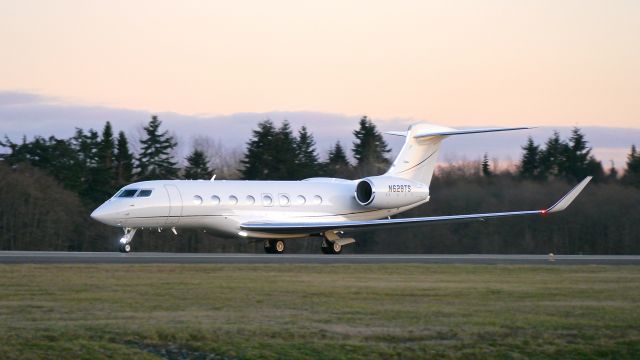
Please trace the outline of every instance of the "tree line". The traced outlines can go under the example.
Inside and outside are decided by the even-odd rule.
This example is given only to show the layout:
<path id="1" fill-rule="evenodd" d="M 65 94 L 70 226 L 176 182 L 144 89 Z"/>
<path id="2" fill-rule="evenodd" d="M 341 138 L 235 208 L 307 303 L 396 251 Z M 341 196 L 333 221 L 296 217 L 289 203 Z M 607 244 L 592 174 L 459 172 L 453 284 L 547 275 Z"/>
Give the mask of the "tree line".
<path id="1" fill-rule="evenodd" d="M 640 250 L 638 242 L 638 202 L 633 203 L 640 191 L 640 155 L 635 146 L 631 146 L 624 172 L 620 175 L 613 166 L 606 171 L 593 155 L 585 137 L 579 128 L 574 128 L 569 138 L 563 140 L 556 131 L 544 144 L 536 144 L 531 137 L 526 141 L 519 164 L 511 169 L 494 170 L 486 153 L 481 162 L 439 168 L 431 186 L 432 201 L 412 211 L 411 216 L 476 212 L 484 209 L 498 211 L 531 204 L 555 193 L 546 189 L 560 189 L 591 174 L 597 184 L 583 195 L 588 208 L 613 207 L 607 213 L 600 212 L 595 219 L 583 214 L 569 222 L 585 222 L 579 229 L 599 228 L 588 233 L 573 234 L 562 220 L 553 226 L 527 222 L 493 222 L 468 233 L 464 230 L 475 225 L 425 227 L 426 233 L 438 235 L 425 237 L 422 230 L 399 231 L 393 242 L 388 241 L 388 232 L 358 234 L 359 243 L 352 251 L 510 252 L 517 248 L 523 251 L 602 251 L 608 253 L 622 253 Z M 133 151 L 131 142 L 121 130 L 116 136 L 108 121 L 101 131 L 79 129 L 68 139 L 37 137 L 19 142 L 6 138 L 0 144 L 9 150 L 0 163 L 0 249 L 111 250 L 118 231 L 92 221 L 88 216 L 93 208 L 113 195 L 117 189 L 131 182 L 154 179 L 210 179 L 217 171 L 213 157 L 226 157 L 224 151 L 212 154 L 197 143 L 182 162 L 176 155 L 177 140 L 163 126 L 158 116 L 152 116 L 138 141 L 138 151 Z M 370 118 L 363 116 L 353 132 L 354 139 L 348 148 L 337 141 L 321 161 L 313 134 L 304 126 L 295 131 L 287 120 L 277 126 L 270 120 L 261 121 L 253 131 L 231 177 L 253 180 L 292 180 L 321 176 L 353 179 L 383 173 L 390 165 L 388 145 Z M 146 232 L 136 238 L 136 248 L 171 251 L 235 251 L 255 249 L 256 245 L 214 238 L 195 231 L 185 231 L 178 242 L 166 234 Z M 315 251 L 316 244 L 311 241 L 300 241 L 291 248 L 303 251 Z M 620 204 L 612 203 L 599 194 L 604 203 L 590 203 L 596 193 L 618 197 Z M 568 244 L 572 236 L 581 236 L 581 245 Z M 518 238 L 531 239 L 524 248 Z M 516 239 L 511 243 L 504 243 L 505 238 Z M 532 223 L 526 230 L 520 227 Z"/>

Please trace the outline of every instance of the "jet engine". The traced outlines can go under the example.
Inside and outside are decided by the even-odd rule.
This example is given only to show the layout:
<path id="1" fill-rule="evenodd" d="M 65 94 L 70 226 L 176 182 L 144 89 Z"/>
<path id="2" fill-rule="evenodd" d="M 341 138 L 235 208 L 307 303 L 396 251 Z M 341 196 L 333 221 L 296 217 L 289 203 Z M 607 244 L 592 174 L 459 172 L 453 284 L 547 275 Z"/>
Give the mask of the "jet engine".
<path id="1" fill-rule="evenodd" d="M 356 186 L 355 197 L 356 201 L 361 205 L 377 209 L 392 208 L 396 208 L 413 204 L 421 201 L 428 200 L 429 194 L 428 187 L 424 184 L 406 179 L 388 176 L 375 176 L 362 179 Z"/>

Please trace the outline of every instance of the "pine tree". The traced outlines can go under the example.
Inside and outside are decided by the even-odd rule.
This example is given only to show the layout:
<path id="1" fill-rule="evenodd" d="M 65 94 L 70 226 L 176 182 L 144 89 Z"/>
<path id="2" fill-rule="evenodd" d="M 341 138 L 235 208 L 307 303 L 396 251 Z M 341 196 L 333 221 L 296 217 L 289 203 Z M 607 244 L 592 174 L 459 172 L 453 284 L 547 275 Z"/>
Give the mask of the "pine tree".
<path id="1" fill-rule="evenodd" d="M 488 158 L 488 154 L 486 153 L 485 153 L 482 160 L 481 165 L 481 171 L 483 176 L 486 177 L 490 177 L 493 175 L 492 171 L 490 167 L 490 163 Z"/>
<path id="2" fill-rule="evenodd" d="M 129 149 L 127 137 L 123 131 L 120 131 L 118 135 L 114 160 L 115 178 L 116 187 L 120 187 L 130 183 L 133 177 L 133 156 Z"/>
<path id="3" fill-rule="evenodd" d="M 247 149 L 241 162 L 243 165 L 243 169 L 241 169 L 242 178 L 248 180 L 263 180 L 270 179 L 272 175 L 274 159 L 273 143 L 276 135 L 276 130 L 271 120 L 266 120 L 259 123 L 257 129 L 253 131 L 252 139 L 247 144 Z"/>
<path id="4" fill-rule="evenodd" d="M 356 163 L 356 171 L 358 176 L 378 175 L 386 171 L 391 162 L 384 156 L 391 151 L 373 122 L 364 115 L 359 122 L 359 129 L 352 132 L 357 139 L 353 144 L 353 152 Z"/>
<path id="5" fill-rule="evenodd" d="M 632 145 L 629 153 L 627 157 L 626 167 L 624 175 L 622 179 L 624 183 L 633 186 L 640 188 L 640 154 L 637 150 L 635 145 Z"/>
<path id="6" fill-rule="evenodd" d="M 134 158 L 129 148 L 128 140 L 124 132 L 120 131 L 117 138 L 115 155 L 114 158 L 114 165 L 116 177 L 116 185 L 119 187 L 127 184 L 131 182 L 133 178 Z"/>
<path id="7" fill-rule="evenodd" d="M 212 176 L 212 172 L 209 167 L 207 158 L 204 152 L 196 148 L 192 152 L 186 159 L 188 163 L 186 167 L 185 166 L 184 177 L 187 179 L 195 180 L 204 179 L 209 180 Z"/>
<path id="8" fill-rule="evenodd" d="M 296 153 L 297 157 L 296 164 L 296 178 L 301 179 L 317 176 L 319 169 L 319 162 L 315 147 L 315 141 L 312 134 L 308 132 L 306 127 L 302 126 L 298 133 L 297 139 L 295 143 L 296 147 Z"/>
<path id="9" fill-rule="evenodd" d="M 171 153 L 177 144 L 172 136 L 168 135 L 168 131 L 160 132 L 161 121 L 154 115 L 148 125 L 143 128 L 147 136 L 140 140 L 141 145 L 141 151 L 138 157 L 136 166 L 138 171 L 136 175 L 139 180 L 166 179 L 173 179 L 177 177 L 178 171 L 176 164 Z"/>
<path id="10" fill-rule="evenodd" d="M 103 202 L 113 194 L 115 185 L 115 171 L 113 166 L 115 145 L 113 135 L 113 131 L 110 122 L 106 122 L 103 130 L 101 139 L 98 142 L 95 157 L 96 164 L 92 166 L 91 170 L 92 186 L 92 197 L 97 202 Z"/>
<path id="11" fill-rule="evenodd" d="M 550 176 L 559 177 L 564 175 L 566 167 L 566 157 L 568 144 L 561 139 L 558 132 L 554 130 L 554 134 L 547 141 L 540 157 L 541 170 L 544 176 Z"/>
<path id="12" fill-rule="evenodd" d="M 99 133 L 93 129 L 89 129 L 86 135 L 81 129 L 77 129 L 75 139 L 79 156 L 79 164 L 78 168 L 81 180 L 81 184 L 79 193 L 84 200 L 91 204 L 97 204 L 105 200 L 105 194 L 108 199 L 109 194 L 104 190 L 109 184 L 105 184 L 102 163 L 100 155 L 101 143 Z"/>
<path id="13" fill-rule="evenodd" d="M 297 179 L 297 163 L 298 157 L 296 145 L 297 140 L 294 135 L 289 122 L 286 119 L 277 130 L 274 137 L 272 147 L 271 149 L 273 162 L 270 166 L 271 168 L 271 180 L 290 180 Z"/>
<path id="14" fill-rule="evenodd" d="M 598 166 L 593 161 L 597 161 L 590 155 L 591 149 L 587 147 L 587 142 L 584 135 L 579 128 L 575 127 L 572 130 L 572 134 L 569 140 L 569 144 L 566 148 L 564 168 L 560 172 L 570 181 L 575 181 L 580 180 L 589 175 L 596 175 L 591 172 Z"/>
<path id="15" fill-rule="evenodd" d="M 607 174 L 607 181 L 614 182 L 618 180 L 618 176 L 619 176 L 617 169 L 616 169 L 614 161 L 611 161 L 610 163 L 610 167 Z"/>
<path id="16" fill-rule="evenodd" d="M 519 168 L 519 177 L 527 179 L 540 179 L 544 177 L 544 175 L 541 171 L 541 152 L 539 146 L 535 144 L 532 137 L 528 137 L 527 144 L 522 147 L 523 153 Z"/>
<path id="17" fill-rule="evenodd" d="M 334 149 L 329 150 L 328 159 L 324 166 L 327 176 L 334 177 L 348 178 L 351 174 L 351 165 L 348 160 L 345 152 L 340 142 L 338 141 L 333 148 Z"/>

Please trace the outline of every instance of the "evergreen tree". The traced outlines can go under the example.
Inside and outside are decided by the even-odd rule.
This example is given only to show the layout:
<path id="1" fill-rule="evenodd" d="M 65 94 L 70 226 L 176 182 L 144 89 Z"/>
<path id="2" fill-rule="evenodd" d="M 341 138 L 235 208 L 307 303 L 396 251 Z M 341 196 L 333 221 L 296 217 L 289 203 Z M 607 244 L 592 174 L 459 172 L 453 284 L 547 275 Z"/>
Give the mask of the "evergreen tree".
<path id="1" fill-rule="evenodd" d="M 362 176 L 377 175 L 382 173 L 388 169 L 390 162 L 385 156 L 390 150 L 387 144 L 372 122 L 367 116 L 363 116 L 360 120 L 359 125 L 359 129 L 352 132 L 357 139 L 353 144 L 353 152 L 356 163 L 356 171 L 358 176 Z"/>
<path id="2" fill-rule="evenodd" d="M 572 131 L 568 146 L 566 148 L 564 168 L 560 172 L 570 181 L 578 181 L 589 175 L 596 175 L 598 172 L 597 167 L 599 163 L 590 155 L 591 151 L 591 148 L 587 147 L 587 142 L 584 135 L 576 126 Z"/>
<path id="3" fill-rule="evenodd" d="M 640 188 L 640 154 L 637 150 L 635 145 L 632 145 L 629 153 L 627 157 L 626 167 L 624 175 L 622 179 L 625 184 L 631 185 Z"/>
<path id="4" fill-rule="evenodd" d="M 596 159 L 593 155 L 590 155 L 584 173 L 585 177 L 590 175 L 593 176 L 593 180 L 597 182 L 597 181 L 601 181 L 605 178 L 605 174 L 604 169 L 601 162 Z M 578 179 L 582 181 L 582 178 Z"/>
<path id="5" fill-rule="evenodd" d="M 318 176 L 319 166 L 319 162 L 315 147 L 315 141 L 312 134 L 308 132 L 306 127 L 302 126 L 298 133 L 296 144 L 296 152 L 297 156 L 296 167 L 296 178 L 301 179 Z"/>
<path id="6" fill-rule="evenodd" d="M 209 180 L 212 176 L 212 172 L 208 165 L 208 160 L 204 152 L 196 148 L 186 159 L 188 163 L 185 169 L 184 178 L 193 180 L 204 179 Z"/>
<path id="7" fill-rule="evenodd" d="M 611 165 L 608 171 L 607 176 L 607 181 L 614 182 L 618 180 L 618 176 L 619 176 L 617 169 L 616 169 L 614 161 L 611 161 L 610 164 Z"/>
<path id="8" fill-rule="evenodd" d="M 161 122 L 155 114 L 148 125 L 143 128 L 147 136 L 140 140 L 141 145 L 141 151 L 138 157 L 136 166 L 138 170 L 136 175 L 139 180 L 166 179 L 173 179 L 177 177 L 178 171 L 176 164 L 171 153 L 177 144 L 172 136 L 168 135 L 168 131 L 160 131 Z"/>
<path id="9" fill-rule="evenodd" d="M 77 155 L 75 162 L 72 166 L 73 176 L 77 176 L 79 180 L 77 191 L 84 201 L 93 206 L 102 202 L 111 195 L 111 187 L 109 183 L 109 176 L 105 171 L 101 155 L 102 143 L 99 133 L 93 129 L 89 129 L 87 133 L 78 128 L 74 136 L 71 140 L 72 148 L 76 151 Z"/>
<path id="10" fill-rule="evenodd" d="M 99 146 L 98 153 L 98 159 L 102 166 L 107 169 L 108 169 L 110 173 L 113 166 L 113 161 L 115 154 L 115 143 L 113 135 L 113 130 L 111 125 L 109 121 L 107 121 L 103 129 L 102 136 Z"/>
<path id="11" fill-rule="evenodd" d="M 533 138 L 529 136 L 526 145 L 522 147 L 523 151 L 524 151 L 520 162 L 519 171 L 519 177 L 527 179 L 540 179 L 544 177 L 544 175 L 541 171 L 541 154 L 540 147 L 534 143 Z"/>
<path id="12" fill-rule="evenodd" d="M 527 140 L 527 144 L 521 148 L 524 152 L 522 154 L 522 159 L 520 159 L 520 166 L 518 170 L 518 174 L 525 179 L 539 179 L 545 177 L 540 168 L 540 160 L 541 156 L 540 147 L 533 142 L 533 139 L 530 135 Z"/>
<path id="13" fill-rule="evenodd" d="M 112 128 L 110 123 L 106 121 L 102 134 L 102 136 L 94 146 L 97 146 L 95 157 L 95 165 L 91 166 L 90 172 L 92 180 L 91 188 L 92 200 L 96 202 L 103 202 L 113 195 L 115 184 L 115 173 L 113 165 L 115 144 L 114 141 Z"/>
<path id="14" fill-rule="evenodd" d="M 338 141 L 333 148 L 334 149 L 329 150 L 328 159 L 324 166 L 327 176 L 334 177 L 348 178 L 351 174 L 351 165 L 348 160 L 345 152 L 340 142 Z"/>
<path id="15" fill-rule="evenodd" d="M 544 176 L 548 176 L 559 177 L 564 175 L 566 161 L 565 157 L 566 157 L 568 145 L 566 142 L 562 141 L 558 132 L 554 130 L 554 134 L 547 141 L 544 149 L 541 154 L 540 159 L 541 170 Z"/>
<path id="16" fill-rule="evenodd" d="M 121 187 L 131 182 L 133 177 L 133 156 L 129 149 L 127 138 L 123 131 L 120 131 L 118 136 L 114 161 L 116 187 Z"/>
<path id="17" fill-rule="evenodd" d="M 23 163 L 28 163 L 35 167 L 45 169 L 68 189 L 75 192 L 80 192 L 85 184 L 86 176 L 84 170 L 87 168 L 81 164 L 79 151 L 74 139 L 75 137 L 67 140 L 59 139 L 52 136 L 47 139 L 37 136 L 29 143 L 25 137 L 23 137 L 21 144 L 13 143 L 8 137 L 1 145 L 11 148 L 11 154 L 4 159 L 12 166 L 19 166 Z M 84 134 L 79 128 L 76 133 L 79 131 Z"/>
<path id="18" fill-rule="evenodd" d="M 492 171 L 490 167 L 490 163 L 488 158 L 488 154 L 486 153 L 485 153 L 482 160 L 481 165 L 481 171 L 483 176 L 486 177 L 490 177 L 493 175 Z"/>
<path id="19" fill-rule="evenodd" d="M 260 180 L 271 179 L 274 165 L 273 143 L 276 133 L 276 128 L 271 120 L 266 120 L 259 123 L 257 129 L 253 131 L 252 139 L 247 144 L 247 149 L 241 162 L 244 168 L 241 170 L 242 178 L 248 180 Z"/>
<path id="20" fill-rule="evenodd" d="M 297 140 L 294 135 L 289 122 L 285 120 L 278 129 L 275 134 L 271 150 L 273 162 L 271 165 L 271 179 L 276 180 L 289 180 L 298 179 L 297 168 L 298 155 L 296 146 Z"/>

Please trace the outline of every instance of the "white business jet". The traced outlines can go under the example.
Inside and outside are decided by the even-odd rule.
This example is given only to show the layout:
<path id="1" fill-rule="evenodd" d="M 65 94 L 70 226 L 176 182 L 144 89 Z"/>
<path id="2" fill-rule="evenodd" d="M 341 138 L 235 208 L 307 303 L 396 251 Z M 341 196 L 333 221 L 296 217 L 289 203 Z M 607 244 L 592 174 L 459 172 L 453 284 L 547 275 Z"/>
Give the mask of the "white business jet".
<path id="1" fill-rule="evenodd" d="M 483 221 L 487 219 L 515 216 L 544 215 L 565 210 L 592 178 L 587 177 L 551 207 L 541 210 L 391 219 L 390 217 L 416 207 L 429 201 L 429 188 L 442 140 L 450 136 L 528 129 L 524 127 L 471 129 L 461 130 L 422 123 L 417 123 L 404 132 L 390 132 L 386 134 L 406 137 L 405 143 L 389 170 L 383 175 L 354 180 L 331 178 L 313 178 L 300 181 L 255 181 L 209 180 L 161 180 L 137 182 L 124 187 L 92 213 L 91 217 L 103 223 L 124 228 L 124 235 L 120 240 L 120 252 L 131 252 L 131 243 L 137 229 L 150 228 L 159 230 L 168 229 L 177 234 L 176 228 L 196 228 L 221 236 L 263 240 L 266 253 L 284 253 L 287 239 L 317 237 L 322 239 L 321 251 L 326 254 L 340 254 L 344 245 L 355 242 L 354 238 L 342 236 L 354 231 L 417 226 L 442 222 Z"/>

